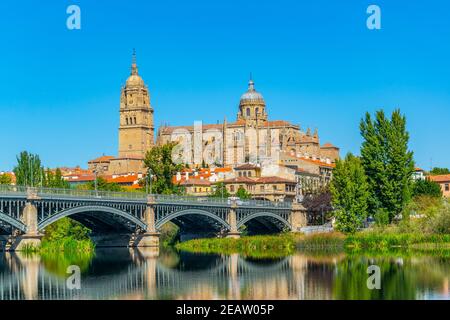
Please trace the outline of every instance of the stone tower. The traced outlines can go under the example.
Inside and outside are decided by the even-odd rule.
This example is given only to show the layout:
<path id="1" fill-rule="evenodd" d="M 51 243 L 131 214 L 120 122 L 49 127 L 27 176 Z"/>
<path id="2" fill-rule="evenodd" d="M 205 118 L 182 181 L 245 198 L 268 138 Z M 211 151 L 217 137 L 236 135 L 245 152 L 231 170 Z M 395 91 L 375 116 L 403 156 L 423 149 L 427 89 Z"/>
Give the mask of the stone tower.
<path id="1" fill-rule="evenodd" d="M 260 93 L 255 90 L 254 83 L 252 79 L 250 79 L 247 92 L 242 95 L 240 100 L 238 116 L 237 117 L 238 120 L 245 120 L 247 126 L 255 127 L 260 126 L 266 122 L 267 120 L 266 105 L 263 97 Z"/>
<path id="2" fill-rule="evenodd" d="M 132 61 L 131 74 L 121 92 L 120 109 L 119 144 L 119 158 L 136 157 L 144 157 L 146 152 L 154 145 L 154 122 L 153 115 L 154 111 L 150 104 L 150 97 L 148 89 L 143 80 L 138 73 L 138 68 L 136 62 L 136 56 L 134 51 Z"/>

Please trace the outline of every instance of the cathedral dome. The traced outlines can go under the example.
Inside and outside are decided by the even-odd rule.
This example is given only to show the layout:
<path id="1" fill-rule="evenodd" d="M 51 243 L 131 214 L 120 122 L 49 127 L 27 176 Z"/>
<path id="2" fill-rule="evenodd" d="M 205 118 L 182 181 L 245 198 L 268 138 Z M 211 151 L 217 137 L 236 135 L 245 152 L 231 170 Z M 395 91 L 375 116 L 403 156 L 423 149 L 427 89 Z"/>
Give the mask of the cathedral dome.
<path id="1" fill-rule="evenodd" d="M 138 71 L 138 69 L 136 61 L 136 54 L 134 50 L 133 55 L 132 61 L 131 72 L 130 76 L 127 80 L 126 83 L 126 87 L 144 87 L 145 85 L 143 79 L 139 76 Z"/>
<path id="2" fill-rule="evenodd" d="M 249 86 L 247 92 L 242 95 L 240 100 L 240 104 L 256 103 L 265 104 L 264 98 L 263 98 L 262 94 L 261 94 L 255 90 L 253 80 L 249 80 Z"/>
<path id="3" fill-rule="evenodd" d="M 144 86 L 144 82 L 142 78 L 137 74 L 133 74 L 127 79 L 126 83 L 126 87 L 140 87 Z"/>

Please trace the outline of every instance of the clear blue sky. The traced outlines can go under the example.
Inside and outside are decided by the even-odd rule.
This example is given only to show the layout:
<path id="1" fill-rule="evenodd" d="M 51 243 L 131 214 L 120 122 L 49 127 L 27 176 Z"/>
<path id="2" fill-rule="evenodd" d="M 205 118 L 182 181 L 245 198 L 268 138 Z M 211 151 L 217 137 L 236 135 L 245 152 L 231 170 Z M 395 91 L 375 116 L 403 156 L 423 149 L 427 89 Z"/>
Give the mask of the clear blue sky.
<path id="1" fill-rule="evenodd" d="M 46 166 L 86 165 L 86 161 L 104 153 L 113 155 L 117 154 L 117 135 L 120 89 L 129 74 L 132 49 L 136 47 L 140 72 L 150 89 L 156 125 L 166 121 L 173 125 L 192 124 L 196 119 L 214 123 L 226 116 L 230 120 L 235 119 L 240 95 L 246 90 L 249 73 L 253 73 L 257 89 L 265 96 L 270 119 L 286 119 L 305 127 L 319 128 L 322 143 L 329 141 L 341 147 L 342 155 L 349 151 L 358 153 L 361 141 L 358 126 L 363 113 L 383 108 L 389 112 L 398 107 L 407 115 L 411 144 L 418 165 L 428 170 L 431 158 L 434 166 L 450 166 L 450 2 L 446 0 L 353 0 L 332 0 L 162 1 L 134 0 L 121 1 L 63 0 L 54 1 L 1 0 L 0 82 L 0 170 L 13 169 L 16 154 L 23 150 L 38 153 Z M 371 31 L 366 28 L 366 8 L 373 3 L 379 5 L 382 11 L 382 31 Z M 82 30 L 72 32 L 66 28 L 66 8 L 72 4 L 80 5 L 82 12 Z"/>

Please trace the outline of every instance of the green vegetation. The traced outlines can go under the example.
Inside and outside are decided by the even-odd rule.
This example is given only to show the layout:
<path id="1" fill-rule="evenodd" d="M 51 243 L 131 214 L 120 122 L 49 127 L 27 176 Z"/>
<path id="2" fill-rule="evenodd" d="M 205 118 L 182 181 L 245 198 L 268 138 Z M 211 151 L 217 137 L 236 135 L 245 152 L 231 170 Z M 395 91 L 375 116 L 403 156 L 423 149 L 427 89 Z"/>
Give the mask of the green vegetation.
<path id="1" fill-rule="evenodd" d="M 169 221 L 162 226 L 160 230 L 160 242 L 162 246 L 162 247 L 166 248 L 174 246 L 178 241 L 179 239 L 179 227 L 173 223 Z"/>
<path id="2" fill-rule="evenodd" d="M 434 167 L 430 172 L 431 175 L 441 175 L 450 174 L 450 170 L 448 168 L 444 168 Z"/>
<path id="3" fill-rule="evenodd" d="M 215 188 L 212 194 L 211 193 L 211 197 L 218 198 L 227 198 L 231 196 L 231 195 L 228 191 L 224 183 L 222 182 L 218 182 L 220 183 L 217 183 Z"/>
<path id="4" fill-rule="evenodd" d="M 223 238 L 215 238 L 197 239 L 184 242 L 177 244 L 176 248 L 183 251 L 205 253 L 227 254 L 238 253 L 244 256 L 256 258 L 273 258 L 286 256 L 292 254 L 295 250 L 294 238 L 288 234 L 281 234 L 283 235 L 269 236 L 259 236 L 243 237 L 239 239 Z"/>
<path id="5" fill-rule="evenodd" d="M 360 128 L 361 134 L 364 140 L 361 147 L 361 161 L 364 168 L 369 186 L 370 197 L 369 198 L 369 214 L 372 215 L 379 224 L 387 224 L 392 222 L 394 218 L 401 214 L 406 205 L 411 198 L 412 190 L 412 176 L 414 169 L 413 153 L 408 150 L 409 133 L 406 130 L 406 118 L 397 110 L 392 113 L 391 119 L 386 118 L 385 113 L 381 110 L 376 112 L 375 121 L 368 112 L 365 119 L 361 120 Z"/>
<path id="6" fill-rule="evenodd" d="M 41 163 L 39 155 L 29 153 L 23 150 L 17 158 L 17 164 L 13 170 L 16 177 L 16 183 L 17 185 L 34 187 L 39 186 L 53 188 L 69 188 L 68 182 L 64 180 L 60 169 L 56 169 L 54 172 L 49 169 L 45 170 Z"/>
<path id="7" fill-rule="evenodd" d="M 440 198 L 443 195 L 440 186 L 436 182 L 427 179 L 423 180 L 419 180 L 413 183 L 413 194 L 415 197 L 420 196 L 428 196 Z"/>
<path id="8" fill-rule="evenodd" d="M 0 185 L 10 185 L 12 182 L 12 180 L 10 176 L 6 174 L 1 174 L 0 177 Z"/>
<path id="9" fill-rule="evenodd" d="M 95 247 L 93 243 L 89 238 L 90 230 L 79 223 L 69 218 L 63 218 L 47 227 L 41 245 L 40 252 L 80 252 L 84 253 L 93 252 Z"/>
<path id="10" fill-rule="evenodd" d="M 357 229 L 362 227 L 364 221 L 367 217 L 368 213 L 369 186 L 360 159 L 349 153 L 344 160 L 338 160 L 334 172 L 334 177 L 331 183 L 330 189 L 332 196 L 332 203 L 336 209 L 335 213 L 336 221 L 336 228 L 340 231 L 347 233 L 354 233 Z"/>
<path id="11" fill-rule="evenodd" d="M 89 239 L 90 230 L 79 223 L 69 218 L 62 218 L 46 228 L 40 247 L 36 247 L 29 245 L 25 246 L 22 251 L 26 253 L 52 254 L 64 252 L 68 254 L 80 254 L 91 255 L 94 253 L 95 247 L 94 243 Z"/>
<path id="12" fill-rule="evenodd" d="M 174 163 L 172 159 L 172 154 L 174 154 L 178 151 L 176 143 L 169 143 L 161 146 L 156 146 L 147 152 L 144 161 L 145 167 L 151 171 L 152 176 L 152 182 L 151 193 L 160 194 L 181 194 L 184 189 L 173 183 L 173 176 L 184 167 L 183 165 Z"/>
<path id="13" fill-rule="evenodd" d="M 244 200 L 251 199 L 252 195 L 244 188 L 241 185 L 236 192 L 236 197 L 241 198 L 239 199 Z"/>

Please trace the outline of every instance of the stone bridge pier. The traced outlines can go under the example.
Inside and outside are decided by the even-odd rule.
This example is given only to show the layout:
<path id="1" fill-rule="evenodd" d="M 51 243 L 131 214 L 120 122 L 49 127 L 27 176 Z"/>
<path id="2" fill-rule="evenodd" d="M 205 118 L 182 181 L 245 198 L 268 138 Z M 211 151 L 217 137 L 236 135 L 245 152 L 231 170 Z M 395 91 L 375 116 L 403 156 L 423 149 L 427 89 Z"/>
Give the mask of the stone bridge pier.
<path id="1" fill-rule="evenodd" d="M 144 213 L 144 221 L 147 226 L 147 230 L 144 233 L 137 235 L 136 239 L 134 243 L 134 246 L 142 248 L 149 247 L 159 247 L 159 243 L 160 235 L 156 228 L 156 219 L 155 212 L 156 200 L 154 196 L 150 195 L 147 198 L 147 204 L 146 209 Z"/>
<path id="2" fill-rule="evenodd" d="M 307 210 L 302 204 L 298 202 L 294 202 L 292 205 L 290 219 L 291 228 L 291 232 L 297 233 L 301 231 L 299 230 L 307 225 Z"/>
<path id="3" fill-rule="evenodd" d="M 23 210 L 21 219 L 26 227 L 26 232 L 16 237 L 15 238 L 13 234 L 11 248 L 10 246 L 9 250 L 14 251 L 22 251 L 28 247 L 37 247 L 41 244 L 41 240 L 43 235 L 39 233 L 38 226 L 38 212 L 36 207 L 33 202 L 39 199 L 35 190 L 30 187 L 27 191 L 27 201 Z"/>

